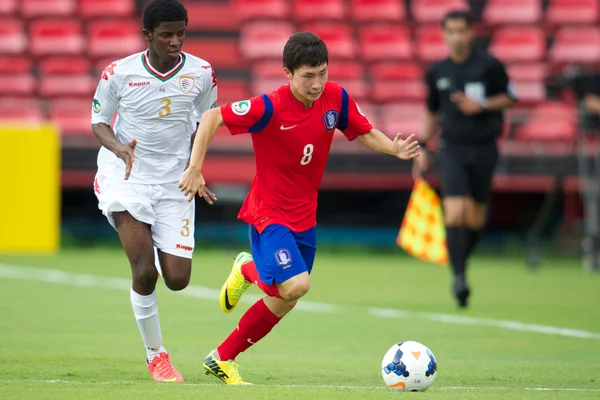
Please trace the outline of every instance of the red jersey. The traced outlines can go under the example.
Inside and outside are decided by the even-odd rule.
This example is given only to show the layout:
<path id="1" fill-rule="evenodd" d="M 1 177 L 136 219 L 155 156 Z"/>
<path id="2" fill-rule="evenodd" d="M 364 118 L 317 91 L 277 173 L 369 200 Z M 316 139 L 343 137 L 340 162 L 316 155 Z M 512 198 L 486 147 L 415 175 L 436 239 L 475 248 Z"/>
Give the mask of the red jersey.
<path id="1" fill-rule="evenodd" d="M 346 91 L 336 83 L 328 82 L 318 100 L 309 108 L 295 98 L 288 84 L 267 95 L 263 94 L 247 100 L 228 104 L 220 108 L 224 123 L 232 134 L 251 133 L 255 157 L 256 174 L 248 194 L 238 215 L 240 219 L 254 226 L 261 233 L 267 225 L 281 224 L 296 232 L 303 232 L 316 225 L 316 216 L 318 189 L 323 177 L 334 133 L 337 127 L 350 141 L 371 131 L 372 126 Z"/>

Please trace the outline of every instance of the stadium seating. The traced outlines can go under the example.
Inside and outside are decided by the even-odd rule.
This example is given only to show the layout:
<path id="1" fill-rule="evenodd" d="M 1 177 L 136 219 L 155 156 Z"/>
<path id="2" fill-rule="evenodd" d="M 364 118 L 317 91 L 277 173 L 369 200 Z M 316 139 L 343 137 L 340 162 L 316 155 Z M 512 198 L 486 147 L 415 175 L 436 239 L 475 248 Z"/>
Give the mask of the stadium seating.
<path id="1" fill-rule="evenodd" d="M 399 23 L 407 18 L 405 6 L 403 2 L 395 0 L 350 0 L 350 12 L 352 20 L 358 23 L 375 23 L 388 22 Z"/>
<path id="2" fill-rule="evenodd" d="M 25 27 L 21 20 L 12 18 L 2 18 L 0 21 L 0 39 L 3 44 L 0 48 L 0 54 L 22 54 L 27 47 L 27 42 L 28 38 L 24 31 Z"/>
<path id="3" fill-rule="evenodd" d="M 2 97 L 0 100 L 0 122 L 4 123 L 11 122 L 19 122 L 21 123 L 26 122 L 35 123 L 43 121 L 45 117 L 39 100 L 30 98 L 24 98 Z"/>
<path id="4" fill-rule="evenodd" d="M 0 56 L 0 74 L 7 74 L 28 73 L 32 70 L 33 66 L 33 61 L 29 57 L 23 56 Z"/>
<path id="5" fill-rule="evenodd" d="M 374 24 L 376 25 L 366 25 L 360 28 L 359 33 L 360 52 L 362 59 L 368 62 L 372 62 L 384 60 L 407 60 L 413 58 L 413 45 L 411 37 L 411 33 L 407 27 L 398 25 Z"/>
<path id="6" fill-rule="evenodd" d="M 412 15 L 416 22 L 421 23 L 439 23 L 447 12 L 454 10 L 469 10 L 468 2 L 465 0 L 412 0 L 411 4 L 412 10 Z"/>
<path id="7" fill-rule="evenodd" d="M 133 16 L 136 10 L 134 0 L 78 0 L 79 4 L 79 9 L 78 14 L 85 19 L 104 17 L 109 18 L 121 18 Z M 195 3 L 185 4 L 188 7 Z"/>
<path id="8" fill-rule="evenodd" d="M 286 0 L 232 0 L 233 9 L 238 21 L 243 22 L 254 20 L 277 20 L 288 19 L 290 16 L 290 3 Z"/>
<path id="9" fill-rule="evenodd" d="M 441 27 L 438 25 L 423 25 L 418 27 L 417 28 L 415 34 L 415 46 L 418 58 L 425 63 L 429 63 L 441 60 L 448 56 L 448 48 L 443 39 Z"/>
<path id="10" fill-rule="evenodd" d="M 0 96 L 21 96 L 28 97 L 34 95 L 37 84 L 36 80 L 30 73 L 24 72 L 13 73 L 0 75 Z"/>
<path id="11" fill-rule="evenodd" d="M 83 50 L 85 46 L 84 37 L 82 33 L 82 26 L 80 21 L 75 19 L 55 19 L 41 19 L 33 21 L 29 26 L 29 51 L 33 56 L 64 55 L 73 55 L 80 54 Z"/>
<path id="12" fill-rule="evenodd" d="M 20 15 L 26 18 L 51 17 L 70 16 L 75 12 L 77 5 L 77 0 L 20 0 L 19 3 L 20 4 L 19 9 Z"/>
<path id="13" fill-rule="evenodd" d="M 495 31 L 490 44 L 489 51 L 504 62 L 531 62 L 541 60 L 545 55 L 545 36 L 541 28 L 531 26 L 529 27 L 503 27 Z"/>
<path id="14" fill-rule="evenodd" d="M 61 99 L 56 99 L 49 103 L 49 114 L 50 120 L 58 125 L 62 135 L 92 135 L 90 119 L 91 117 L 91 106 L 89 101 L 85 101 L 79 98 L 63 98 Z"/>
<path id="15" fill-rule="evenodd" d="M 570 24 L 574 24 L 578 25 L 585 24 L 598 23 L 600 20 L 600 5 L 598 0 L 550 0 L 546 15 L 547 22 L 553 25 Z"/>
<path id="16" fill-rule="evenodd" d="M 507 24 L 531 24 L 536 23 L 542 19 L 542 0 L 488 0 L 485 4 L 485 8 L 483 14 L 483 18 L 484 22 L 494 25 Z"/>
<path id="17" fill-rule="evenodd" d="M 300 23 L 327 20 L 332 20 L 341 21 L 347 16 L 346 4 L 344 0 L 292 0 L 292 16 L 294 20 Z"/>
<path id="18" fill-rule="evenodd" d="M 88 44 L 87 48 L 89 56 L 93 58 L 99 58 L 111 55 L 122 57 L 142 50 L 146 47 L 140 30 L 139 21 L 135 20 L 121 20 L 112 19 L 108 20 L 95 20 L 90 22 L 87 29 L 88 35 Z"/>
<path id="19" fill-rule="evenodd" d="M 306 31 L 310 31 L 318 35 L 328 46 L 329 57 L 333 59 L 349 59 L 354 57 L 357 51 L 352 28 L 348 24 L 332 22 L 318 22 L 302 26 L 301 30 Z M 281 57 L 281 52 L 279 56 Z"/>
<path id="20" fill-rule="evenodd" d="M 239 17 L 239 10 L 235 9 L 231 2 L 216 2 L 212 1 L 206 2 L 192 2 L 186 3 L 186 7 L 190 16 L 187 29 L 190 32 L 198 31 L 214 33 L 237 31 L 238 27 L 238 18 L 236 18 L 236 13 Z M 260 10 L 265 13 L 270 13 L 271 9 L 260 9 L 257 4 L 253 10 Z"/>
<path id="21" fill-rule="evenodd" d="M 392 138 L 398 133 L 402 133 L 405 137 L 414 133 L 418 135 L 421 130 L 422 124 L 427 111 L 424 103 L 406 102 L 398 102 L 388 104 L 382 107 L 381 124 L 382 129 L 386 134 Z"/>
<path id="22" fill-rule="evenodd" d="M 0 0 L 0 15 L 10 15 L 16 12 L 17 8 L 17 0 Z"/>
<path id="23" fill-rule="evenodd" d="M 550 55 L 551 61 L 558 64 L 567 63 L 595 63 L 600 62 L 600 28 L 596 26 L 578 27 L 564 26 L 557 31 L 555 36 L 553 45 L 550 51 Z"/>
<path id="24" fill-rule="evenodd" d="M 250 61 L 273 58 L 280 58 L 285 44 L 287 40 L 295 31 L 294 26 L 288 22 L 271 21 L 269 22 L 254 22 L 245 24 L 241 29 L 239 47 L 244 58 Z"/>

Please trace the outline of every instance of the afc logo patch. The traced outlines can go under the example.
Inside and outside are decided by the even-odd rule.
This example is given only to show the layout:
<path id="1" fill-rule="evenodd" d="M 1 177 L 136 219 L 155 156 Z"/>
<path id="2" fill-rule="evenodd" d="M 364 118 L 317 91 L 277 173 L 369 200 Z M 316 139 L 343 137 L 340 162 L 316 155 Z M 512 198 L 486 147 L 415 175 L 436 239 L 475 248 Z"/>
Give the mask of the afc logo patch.
<path id="1" fill-rule="evenodd" d="M 331 130 L 335 129 L 336 126 L 338 121 L 338 111 L 334 110 L 328 110 L 323 116 L 324 123 L 327 130 Z"/>
<path id="2" fill-rule="evenodd" d="M 287 269 L 291 266 L 292 260 L 291 253 L 286 249 L 279 249 L 275 254 L 275 258 L 278 266 L 283 267 L 283 269 Z"/>

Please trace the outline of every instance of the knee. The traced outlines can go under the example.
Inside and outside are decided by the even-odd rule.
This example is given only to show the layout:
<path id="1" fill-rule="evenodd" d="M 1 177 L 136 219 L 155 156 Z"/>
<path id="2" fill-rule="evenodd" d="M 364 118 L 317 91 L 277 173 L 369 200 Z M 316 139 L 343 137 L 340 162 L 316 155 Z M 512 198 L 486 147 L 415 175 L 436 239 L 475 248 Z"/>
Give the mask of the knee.
<path id="1" fill-rule="evenodd" d="M 182 274 L 177 276 L 171 277 L 163 277 L 165 284 L 170 290 L 175 291 L 180 291 L 186 288 L 189 285 L 190 277 L 191 276 Z"/>
<path id="2" fill-rule="evenodd" d="M 308 293 L 310 289 L 310 281 L 308 276 L 300 278 L 300 277 L 293 278 L 283 284 L 279 288 L 279 292 L 282 299 L 288 301 L 294 301 L 299 299 Z"/>
<path id="3" fill-rule="evenodd" d="M 158 277 L 158 273 L 153 265 L 147 266 L 136 265 L 132 265 L 132 276 L 133 282 L 135 287 L 146 293 L 150 293 L 154 291 Z"/>

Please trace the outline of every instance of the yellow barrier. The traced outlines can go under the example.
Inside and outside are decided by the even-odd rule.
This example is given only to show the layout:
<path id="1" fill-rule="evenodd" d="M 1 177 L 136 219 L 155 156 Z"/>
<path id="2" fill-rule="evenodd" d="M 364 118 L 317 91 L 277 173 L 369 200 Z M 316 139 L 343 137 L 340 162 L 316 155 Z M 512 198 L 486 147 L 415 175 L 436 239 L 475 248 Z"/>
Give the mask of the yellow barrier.
<path id="1" fill-rule="evenodd" d="M 53 125 L 44 123 L 37 125 L 0 125 L 0 252 L 21 253 L 36 253 L 57 251 L 59 247 L 60 227 L 60 134 Z"/>

